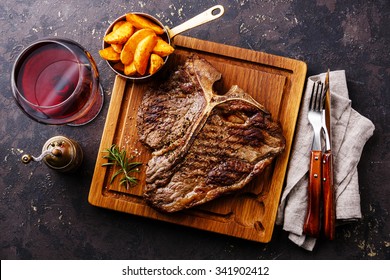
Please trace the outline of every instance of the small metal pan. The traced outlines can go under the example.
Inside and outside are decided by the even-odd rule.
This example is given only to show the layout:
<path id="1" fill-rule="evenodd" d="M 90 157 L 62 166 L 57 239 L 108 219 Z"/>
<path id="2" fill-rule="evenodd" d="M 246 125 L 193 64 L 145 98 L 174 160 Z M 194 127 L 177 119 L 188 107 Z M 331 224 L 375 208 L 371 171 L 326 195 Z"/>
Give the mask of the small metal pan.
<path id="1" fill-rule="evenodd" d="M 164 29 L 164 34 L 160 36 L 172 46 L 172 39 L 177 35 L 183 32 L 198 26 L 216 19 L 223 15 L 224 11 L 224 7 L 221 5 L 216 5 L 203 12 L 187 21 L 173 28 L 166 27 L 158 20 L 154 17 L 148 14 L 139 12 L 134 12 L 134 13 L 145 17 L 154 22 L 160 26 Z M 114 69 L 113 65 L 114 63 L 107 61 L 109 66 L 116 74 L 121 76 L 127 79 L 136 80 L 145 80 L 158 73 L 158 72 L 152 75 L 134 76 L 128 76 L 121 72 Z M 114 25 L 118 22 L 126 19 L 126 15 L 122 15 L 113 22 L 106 31 L 105 35 L 111 32 Z M 103 41 L 103 48 L 109 47 L 107 43 Z M 170 56 L 164 57 L 164 65 L 165 65 L 169 57 Z M 161 70 L 164 66 L 159 69 Z"/>

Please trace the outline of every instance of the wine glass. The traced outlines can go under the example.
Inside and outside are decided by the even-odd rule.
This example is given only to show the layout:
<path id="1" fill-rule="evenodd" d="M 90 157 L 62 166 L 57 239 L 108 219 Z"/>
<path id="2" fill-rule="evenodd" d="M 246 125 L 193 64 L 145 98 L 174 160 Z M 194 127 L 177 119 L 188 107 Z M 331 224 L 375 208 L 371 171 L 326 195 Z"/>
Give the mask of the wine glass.
<path id="1" fill-rule="evenodd" d="M 49 38 L 40 40 L 27 47 L 17 58 L 12 71 L 11 84 L 14 97 L 20 108 L 31 118 L 41 123 L 58 125 L 65 124 L 75 126 L 79 126 L 90 122 L 98 115 L 102 107 L 104 99 L 103 91 L 99 82 L 99 74 L 95 63 L 91 55 L 79 44 L 71 40 L 62 38 Z"/>

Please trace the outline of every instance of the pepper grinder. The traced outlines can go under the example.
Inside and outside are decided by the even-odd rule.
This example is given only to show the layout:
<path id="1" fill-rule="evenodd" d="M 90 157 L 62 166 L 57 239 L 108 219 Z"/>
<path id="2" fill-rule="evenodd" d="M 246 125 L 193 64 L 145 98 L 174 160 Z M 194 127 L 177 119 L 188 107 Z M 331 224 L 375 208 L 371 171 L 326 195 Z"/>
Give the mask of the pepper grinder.
<path id="1" fill-rule="evenodd" d="M 37 157 L 27 154 L 23 155 L 21 159 L 23 163 L 27 164 L 32 161 L 36 161 L 37 162 L 42 161 L 50 168 L 60 172 L 66 173 L 74 171 L 81 165 L 83 158 L 83 153 L 81 148 L 79 144 L 75 141 L 64 136 L 56 136 L 49 139 L 43 146 L 41 155 Z"/>

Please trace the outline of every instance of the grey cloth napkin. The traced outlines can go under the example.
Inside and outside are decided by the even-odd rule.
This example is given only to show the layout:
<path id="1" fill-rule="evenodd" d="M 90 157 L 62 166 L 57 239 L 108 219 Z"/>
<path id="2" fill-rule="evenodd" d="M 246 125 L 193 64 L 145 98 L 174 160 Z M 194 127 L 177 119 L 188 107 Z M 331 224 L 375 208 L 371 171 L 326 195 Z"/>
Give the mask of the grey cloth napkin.
<path id="1" fill-rule="evenodd" d="M 336 220 L 351 221 L 361 218 L 360 198 L 357 167 L 364 145 L 374 132 L 375 127 L 371 121 L 352 109 L 346 81 L 345 71 L 330 71 L 331 109 L 332 141 L 332 149 L 334 160 L 334 179 L 336 206 Z M 309 100 L 313 83 L 320 80 L 324 83 L 326 74 L 325 73 L 308 78 L 306 89 L 298 118 L 295 136 L 286 177 L 286 184 L 282 194 L 277 216 L 276 224 L 283 225 L 283 229 L 289 232 L 289 239 L 306 250 L 312 251 L 317 239 L 303 235 L 303 226 L 307 209 L 307 197 L 309 158 L 312 142 L 312 128 L 307 118 Z"/>

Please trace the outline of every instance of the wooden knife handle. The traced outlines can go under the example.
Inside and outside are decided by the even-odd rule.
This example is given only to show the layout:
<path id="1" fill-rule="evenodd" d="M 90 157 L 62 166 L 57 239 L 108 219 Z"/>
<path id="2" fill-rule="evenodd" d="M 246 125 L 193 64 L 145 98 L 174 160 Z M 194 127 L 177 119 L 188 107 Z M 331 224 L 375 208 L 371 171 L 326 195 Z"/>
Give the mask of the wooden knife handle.
<path id="1" fill-rule="evenodd" d="M 320 232 L 320 211 L 322 176 L 321 177 L 322 169 L 322 151 L 311 151 L 310 166 L 309 175 L 308 198 L 308 209 L 303 231 L 307 235 L 314 237 L 318 237 Z"/>
<path id="2" fill-rule="evenodd" d="M 322 177 L 323 177 L 322 187 L 323 193 L 324 216 L 323 225 L 324 233 L 325 237 L 332 241 L 335 237 L 335 198 L 333 182 L 333 157 L 331 152 L 328 151 L 323 154 L 322 162 L 323 161 Z"/>

